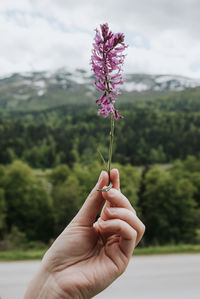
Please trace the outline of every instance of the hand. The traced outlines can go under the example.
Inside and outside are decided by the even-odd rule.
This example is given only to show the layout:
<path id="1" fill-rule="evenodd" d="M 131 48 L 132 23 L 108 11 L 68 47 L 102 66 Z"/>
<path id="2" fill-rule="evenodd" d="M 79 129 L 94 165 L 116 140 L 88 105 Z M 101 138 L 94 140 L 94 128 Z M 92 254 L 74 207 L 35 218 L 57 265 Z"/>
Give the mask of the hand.
<path id="1" fill-rule="evenodd" d="M 116 278 L 124 272 L 132 255 L 133 250 L 141 239 L 145 229 L 143 224 L 136 215 L 135 211 L 132 207 L 128 200 L 120 191 L 118 170 L 114 169 L 110 173 L 113 187 L 109 192 L 100 192 L 96 189 L 101 189 L 108 184 L 108 173 L 102 172 L 97 183 L 77 215 L 54 242 L 43 258 L 39 272 L 29 286 L 24 299 L 37 298 L 74 298 L 91 298 L 111 284 Z M 104 202 L 105 203 L 98 221 L 95 222 L 97 216 L 101 209 Z"/>

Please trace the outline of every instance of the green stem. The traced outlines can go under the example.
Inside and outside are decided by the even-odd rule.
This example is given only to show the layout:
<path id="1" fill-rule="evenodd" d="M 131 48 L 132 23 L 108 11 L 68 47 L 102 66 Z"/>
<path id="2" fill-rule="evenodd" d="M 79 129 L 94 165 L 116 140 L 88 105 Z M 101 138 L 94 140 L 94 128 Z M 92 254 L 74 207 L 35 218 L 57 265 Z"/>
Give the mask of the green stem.
<path id="1" fill-rule="evenodd" d="M 111 167 L 112 155 L 113 147 L 114 131 L 114 115 L 112 115 L 111 118 L 111 123 L 110 138 L 109 154 L 108 165 L 108 169 L 109 181 L 109 185 L 111 182 L 110 175 Z"/>
<path id="2" fill-rule="evenodd" d="M 111 181 L 110 174 L 111 169 L 112 153 L 113 147 L 114 131 L 114 123 L 115 119 L 113 114 L 111 117 L 111 122 L 110 139 L 109 152 L 108 163 L 108 167 L 107 169 L 109 177 L 109 186 L 103 189 L 98 189 L 97 191 L 105 192 L 109 191 L 112 187 L 113 186 Z"/>

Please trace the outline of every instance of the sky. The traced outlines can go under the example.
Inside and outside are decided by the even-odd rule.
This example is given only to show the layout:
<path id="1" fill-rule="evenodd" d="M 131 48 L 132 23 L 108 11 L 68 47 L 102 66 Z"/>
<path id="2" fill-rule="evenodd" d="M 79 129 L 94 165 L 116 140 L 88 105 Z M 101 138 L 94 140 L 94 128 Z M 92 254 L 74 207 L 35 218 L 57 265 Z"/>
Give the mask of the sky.
<path id="1" fill-rule="evenodd" d="M 90 59 L 94 34 L 94 29 L 103 23 L 108 23 L 113 32 L 123 32 L 125 36 L 125 41 L 129 46 L 126 52 L 127 56 L 124 65 L 124 72 L 129 73 L 167 74 L 180 75 L 200 79 L 200 0 L 125 0 L 121 1 L 115 0 L 15 0 L 0 0 L 0 77 L 15 72 L 21 72 L 55 70 L 64 67 L 68 69 L 82 68 L 91 71 Z"/>

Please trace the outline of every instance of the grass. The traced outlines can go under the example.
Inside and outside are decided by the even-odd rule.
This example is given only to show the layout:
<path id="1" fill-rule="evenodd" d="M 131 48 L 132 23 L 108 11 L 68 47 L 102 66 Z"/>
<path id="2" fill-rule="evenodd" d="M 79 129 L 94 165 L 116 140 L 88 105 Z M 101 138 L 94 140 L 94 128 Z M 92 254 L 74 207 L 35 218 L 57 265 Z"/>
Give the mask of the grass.
<path id="1" fill-rule="evenodd" d="M 179 245 L 171 245 L 159 246 L 155 246 L 143 248 L 136 248 L 134 251 L 134 255 L 148 255 L 173 254 L 193 253 L 200 253 L 200 245 L 181 244 Z"/>
<path id="2" fill-rule="evenodd" d="M 134 251 L 134 255 L 140 256 L 145 255 L 151 255 L 170 254 L 174 254 L 195 253 L 200 253 L 200 244 L 198 245 L 177 245 L 159 246 L 155 246 L 144 248 L 136 248 Z M 33 249 L 35 250 L 25 250 L 27 251 L 22 250 L 2 251 L 0 251 L 0 261 L 11 261 L 34 260 L 38 260 L 42 259 L 43 256 L 46 251 L 46 249 L 39 250 Z"/>
<path id="3" fill-rule="evenodd" d="M 35 250 L 20 250 L 4 251 L 0 251 L 0 261 L 12 261 L 29 260 L 38 260 L 42 259 L 43 256 L 46 251 L 45 249 L 39 250 L 33 249 Z"/>

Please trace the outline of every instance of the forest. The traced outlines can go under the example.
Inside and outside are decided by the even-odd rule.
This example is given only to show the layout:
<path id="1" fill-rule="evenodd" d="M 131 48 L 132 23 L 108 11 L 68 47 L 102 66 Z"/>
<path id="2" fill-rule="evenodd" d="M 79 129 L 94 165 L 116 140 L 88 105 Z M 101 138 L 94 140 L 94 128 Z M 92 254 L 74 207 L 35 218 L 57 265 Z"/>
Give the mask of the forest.
<path id="1" fill-rule="evenodd" d="M 0 250 L 7 250 L 20 247 L 27 248 L 51 243 L 70 221 L 80 208 L 97 179 L 100 172 L 104 167 L 101 161 L 98 151 L 107 159 L 108 153 L 109 131 L 110 121 L 98 116 L 94 105 L 76 103 L 37 111 L 0 111 Z M 113 167 L 117 167 L 120 172 L 122 192 L 126 195 L 147 227 L 144 238 L 140 246 L 186 243 L 191 244 L 200 243 L 200 88 L 193 88 L 183 92 L 164 95 L 157 98 L 122 103 L 119 108 L 124 119 L 116 121 L 114 142 Z"/>

